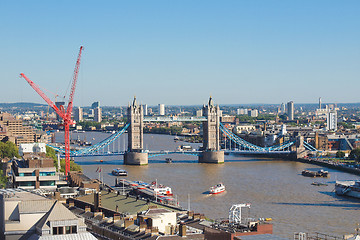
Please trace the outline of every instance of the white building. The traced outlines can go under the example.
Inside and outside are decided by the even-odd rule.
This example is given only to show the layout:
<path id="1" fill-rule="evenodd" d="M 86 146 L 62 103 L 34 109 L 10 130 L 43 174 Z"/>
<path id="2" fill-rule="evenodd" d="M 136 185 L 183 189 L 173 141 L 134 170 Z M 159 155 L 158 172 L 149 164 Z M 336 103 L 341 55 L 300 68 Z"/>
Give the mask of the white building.
<path id="1" fill-rule="evenodd" d="M 287 114 L 290 121 L 293 121 L 294 119 L 294 103 L 295 102 L 291 101 L 287 103 Z"/>
<path id="2" fill-rule="evenodd" d="M 77 122 L 83 121 L 83 109 L 80 107 L 78 107 L 74 109 L 74 120 Z"/>
<path id="3" fill-rule="evenodd" d="M 169 210 L 161 208 L 156 208 L 154 209 L 150 209 L 145 212 L 141 215 L 140 216 L 141 219 L 150 219 L 150 227 L 154 227 L 158 228 L 159 232 L 164 234 L 167 235 L 171 234 L 171 228 L 175 229 L 177 222 L 176 212 L 173 212 Z"/>
<path id="4" fill-rule="evenodd" d="M 165 105 L 163 104 L 159 104 L 159 115 L 163 116 L 164 114 L 165 116 Z"/>
<path id="5" fill-rule="evenodd" d="M 99 107 L 98 107 L 94 109 L 94 121 L 97 122 L 101 122 L 102 120 L 102 109 Z"/>
<path id="6" fill-rule="evenodd" d="M 327 115 L 327 130 L 331 130 L 336 131 L 337 129 L 337 113 L 334 109 L 333 111 L 329 111 Z"/>
<path id="7" fill-rule="evenodd" d="M 247 115 L 248 113 L 248 109 L 237 109 L 237 114 L 240 115 Z"/>
<path id="8" fill-rule="evenodd" d="M 44 143 L 29 143 L 27 144 L 20 144 L 19 147 L 19 155 L 22 156 L 27 153 L 46 153 L 46 144 Z"/>
<path id="9" fill-rule="evenodd" d="M 144 116 L 147 116 L 148 114 L 148 108 L 147 104 L 144 104 L 143 106 Z"/>
<path id="10" fill-rule="evenodd" d="M 258 110 L 257 109 L 253 109 L 253 110 L 248 111 L 248 116 L 254 117 L 258 117 Z"/>

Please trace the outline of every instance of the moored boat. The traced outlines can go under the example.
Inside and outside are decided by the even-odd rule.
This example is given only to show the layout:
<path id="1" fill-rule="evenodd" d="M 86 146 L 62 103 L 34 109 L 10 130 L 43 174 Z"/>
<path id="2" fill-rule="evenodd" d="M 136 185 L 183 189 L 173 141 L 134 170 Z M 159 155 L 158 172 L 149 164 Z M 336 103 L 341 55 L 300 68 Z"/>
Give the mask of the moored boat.
<path id="1" fill-rule="evenodd" d="M 114 169 L 112 170 L 112 174 L 116 176 L 126 176 L 128 175 L 127 171 L 119 168 Z"/>
<path id="2" fill-rule="evenodd" d="M 221 193 L 225 191 L 225 187 L 223 183 L 220 183 L 214 186 L 209 189 L 210 194 L 217 194 Z"/>
<path id="3" fill-rule="evenodd" d="M 303 170 L 302 173 L 302 175 L 308 177 L 328 177 L 330 176 L 328 172 L 329 171 L 325 171 L 322 169 L 318 171 Z"/>
<path id="4" fill-rule="evenodd" d="M 171 163 L 172 161 L 172 159 L 171 158 L 167 158 L 165 159 L 166 163 Z"/>
<path id="5" fill-rule="evenodd" d="M 335 193 L 338 195 L 343 195 L 358 198 L 360 198 L 360 181 L 336 181 L 335 186 Z"/>

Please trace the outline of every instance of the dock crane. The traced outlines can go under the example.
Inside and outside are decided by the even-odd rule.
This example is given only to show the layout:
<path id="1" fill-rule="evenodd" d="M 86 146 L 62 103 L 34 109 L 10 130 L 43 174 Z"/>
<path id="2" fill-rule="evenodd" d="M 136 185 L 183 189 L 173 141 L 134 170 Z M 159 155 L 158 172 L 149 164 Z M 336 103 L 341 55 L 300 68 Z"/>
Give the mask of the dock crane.
<path id="1" fill-rule="evenodd" d="M 72 111 L 73 105 L 73 101 L 79 70 L 81 57 L 83 46 L 81 46 L 79 52 L 74 71 L 73 76 L 71 91 L 69 96 L 69 100 L 68 105 L 66 109 L 62 105 L 58 108 L 44 93 L 40 88 L 23 73 L 20 74 L 20 77 L 23 77 L 36 92 L 40 95 L 57 114 L 63 119 L 64 130 L 65 134 L 65 176 L 67 176 L 70 170 L 70 136 L 69 131 L 70 125 L 74 124 L 74 122 L 71 118 Z"/>

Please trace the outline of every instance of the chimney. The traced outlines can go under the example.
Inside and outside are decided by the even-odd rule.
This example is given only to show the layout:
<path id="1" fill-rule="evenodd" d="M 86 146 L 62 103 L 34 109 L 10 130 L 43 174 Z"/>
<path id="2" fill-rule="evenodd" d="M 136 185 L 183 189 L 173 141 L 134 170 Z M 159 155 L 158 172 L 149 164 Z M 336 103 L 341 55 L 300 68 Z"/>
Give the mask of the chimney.
<path id="1" fill-rule="evenodd" d="M 69 200 L 68 204 L 70 208 L 71 207 L 74 207 L 74 201 L 73 200 Z"/>
<path id="2" fill-rule="evenodd" d="M 114 222 L 120 220 L 120 214 L 116 213 L 115 213 L 113 217 L 113 220 Z"/>
<path id="3" fill-rule="evenodd" d="M 184 223 L 180 223 L 179 234 L 181 237 L 185 237 L 186 235 L 186 225 Z"/>
<path id="4" fill-rule="evenodd" d="M 94 196 L 94 210 L 97 211 L 101 206 L 101 192 L 97 192 L 99 193 L 95 193 Z"/>
<path id="5" fill-rule="evenodd" d="M 85 212 L 91 212 L 91 210 L 90 206 L 85 206 Z"/>

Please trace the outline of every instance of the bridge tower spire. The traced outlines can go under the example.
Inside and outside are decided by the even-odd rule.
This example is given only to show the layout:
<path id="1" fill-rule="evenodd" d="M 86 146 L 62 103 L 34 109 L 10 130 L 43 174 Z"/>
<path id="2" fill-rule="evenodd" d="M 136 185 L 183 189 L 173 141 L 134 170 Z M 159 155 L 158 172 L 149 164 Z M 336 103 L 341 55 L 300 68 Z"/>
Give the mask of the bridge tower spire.
<path id="1" fill-rule="evenodd" d="M 220 119 L 221 113 L 220 109 L 218 105 L 214 105 L 212 97 L 210 96 L 209 100 L 207 105 L 203 107 L 203 115 L 208 119 L 203 124 L 203 152 L 201 156 L 199 156 L 199 162 L 206 163 L 224 163 L 224 152 L 220 150 Z"/>
<path id="2" fill-rule="evenodd" d="M 124 156 L 124 164 L 131 165 L 144 165 L 148 164 L 148 153 L 143 151 L 143 109 L 142 105 L 139 105 L 136 100 L 136 95 L 131 105 L 130 103 L 127 110 L 127 120 L 130 125 L 128 129 L 128 149 Z"/>

